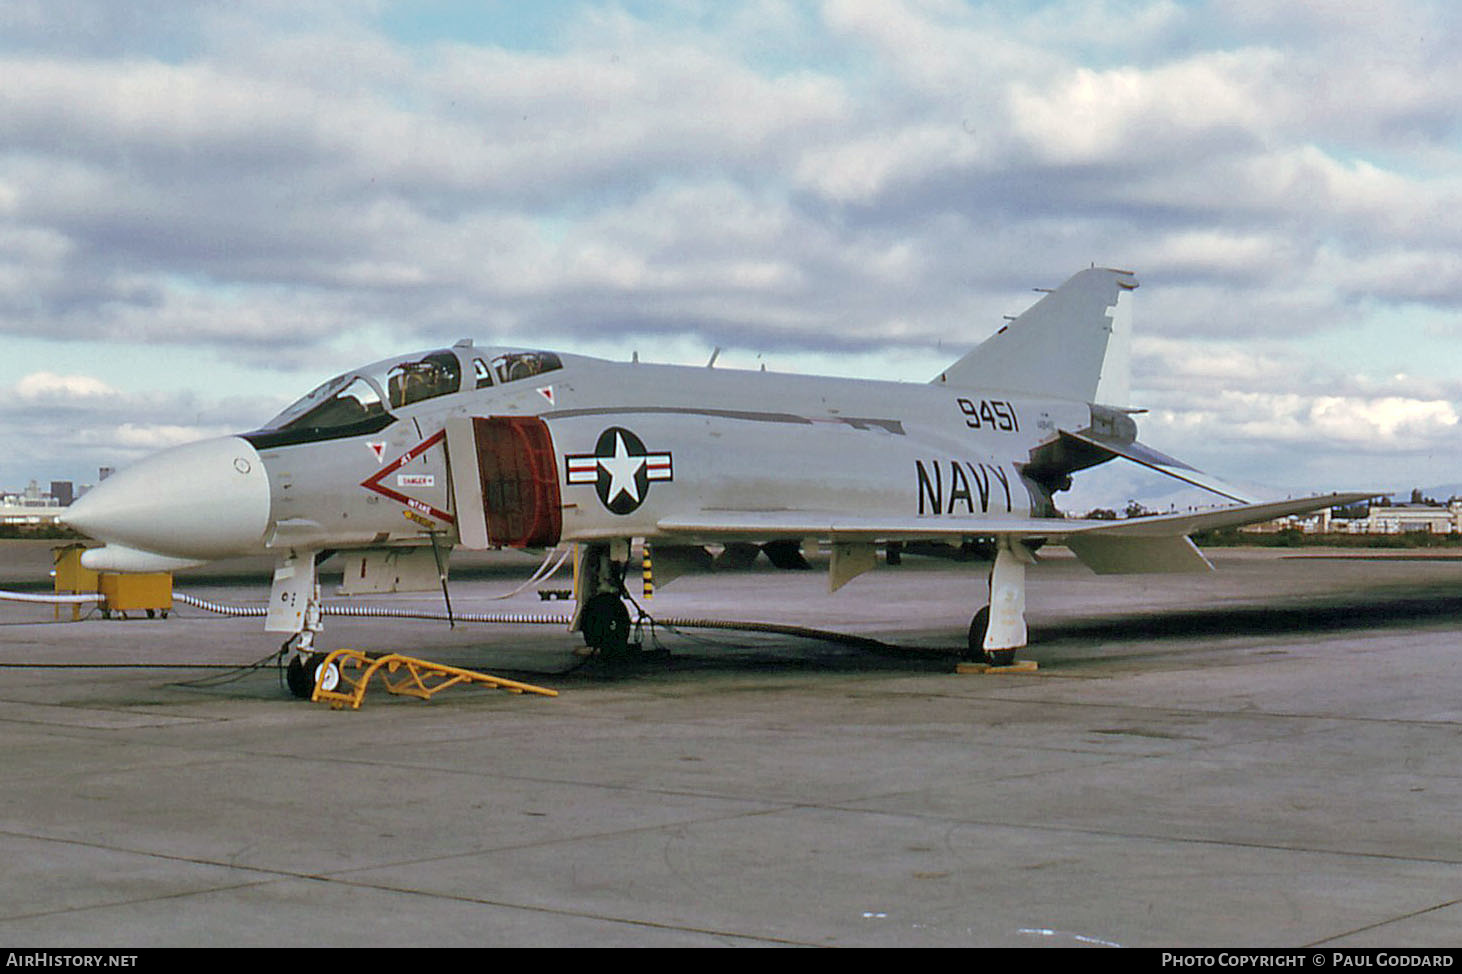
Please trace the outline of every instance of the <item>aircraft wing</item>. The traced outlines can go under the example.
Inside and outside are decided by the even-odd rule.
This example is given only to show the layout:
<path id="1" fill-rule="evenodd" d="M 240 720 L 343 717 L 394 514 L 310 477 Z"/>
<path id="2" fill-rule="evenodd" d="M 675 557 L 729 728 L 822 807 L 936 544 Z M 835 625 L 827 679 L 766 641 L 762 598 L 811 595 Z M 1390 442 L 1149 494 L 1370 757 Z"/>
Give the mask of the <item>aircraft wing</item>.
<path id="1" fill-rule="evenodd" d="M 1272 502 L 1242 504 L 1194 513 L 1171 514 L 1100 522 L 1082 521 L 1083 528 L 1066 536 L 1063 543 L 1089 568 L 1098 574 L 1171 573 L 1208 571 L 1213 567 L 1188 536 L 1195 532 L 1239 526 L 1295 514 L 1301 514 L 1367 499 L 1377 495 L 1373 493 L 1335 493 Z"/>
<path id="2" fill-rule="evenodd" d="M 1327 508 L 1346 505 L 1379 496 L 1380 492 L 1340 492 L 1259 503 L 1248 503 L 1190 513 L 1167 514 L 1113 521 L 1082 521 L 1070 522 L 1086 526 L 1081 531 L 1096 534 L 1131 538 L 1180 536 L 1202 531 L 1250 524 L 1290 515 L 1308 513 Z"/>
<path id="3" fill-rule="evenodd" d="M 752 541 L 809 536 L 851 541 L 934 540 L 979 536 L 1012 535 L 1027 538 L 1060 538 L 1078 534 L 1095 534 L 1133 538 L 1181 536 L 1204 530 L 1242 525 L 1352 503 L 1377 495 L 1355 492 L 1326 494 L 1272 502 L 1241 504 L 1193 513 L 1171 514 L 1121 520 L 983 516 L 961 517 L 956 516 L 895 518 L 797 510 L 764 511 L 708 510 L 692 515 L 674 516 L 658 520 L 658 527 L 666 533 L 719 539 Z"/>
<path id="4" fill-rule="evenodd" d="M 761 542 L 791 538 L 816 537 L 849 544 L 897 541 L 960 540 L 973 537 L 1005 536 L 1023 539 L 1040 538 L 1063 541 L 1084 563 L 1098 573 L 1167 573 L 1211 570 L 1211 566 L 1187 536 L 1195 532 L 1242 525 L 1348 504 L 1373 497 L 1376 493 L 1334 493 L 1262 503 L 1241 504 L 1201 512 L 1171 514 L 1121 520 L 1102 520 L 1028 517 L 879 517 L 796 510 L 766 511 L 709 510 L 693 515 L 664 518 L 657 523 L 662 532 L 699 541 L 738 541 Z"/>
<path id="5" fill-rule="evenodd" d="M 942 540 L 957 538 L 1002 534 L 1026 537 L 1046 537 L 1058 534 L 1069 524 L 1106 522 L 1074 522 L 1051 518 L 985 516 L 932 518 L 926 517 L 893 518 L 795 510 L 779 511 L 709 510 L 696 515 L 665 518 L 657 522 L 659 528 L 669 533 L 716 540 L 761 541 L 789 538 L 816 537 L 840 541 Z"/>

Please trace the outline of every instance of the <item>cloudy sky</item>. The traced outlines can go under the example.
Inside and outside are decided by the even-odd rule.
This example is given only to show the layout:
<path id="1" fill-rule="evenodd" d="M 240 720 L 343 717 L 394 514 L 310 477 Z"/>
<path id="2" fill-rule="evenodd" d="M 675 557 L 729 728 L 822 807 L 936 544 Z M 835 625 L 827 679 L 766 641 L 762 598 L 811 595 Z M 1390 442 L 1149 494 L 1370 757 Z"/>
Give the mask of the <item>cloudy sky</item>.
<path id="1" fill-rule="evenodd" d="M 1138 271 L 1134 392 L 1144 441 L 1232 479 L 1295 487 L 1426 485 L 1462 481 L 1462 219 L 1462 23 L 1447 0 L 1122 0 L 1015 4 L 927 0 L 792 2 L 244 2 L 5 0 L 0 22 L 0 489 L 63 478 L 85 483 L 158 447 L 253 427 L 327 376 L 369 360 L 462 338 L 701 365 L 718 345 L 723 366 L 926 380 L 1051 286 L 1093 263 Z"/>

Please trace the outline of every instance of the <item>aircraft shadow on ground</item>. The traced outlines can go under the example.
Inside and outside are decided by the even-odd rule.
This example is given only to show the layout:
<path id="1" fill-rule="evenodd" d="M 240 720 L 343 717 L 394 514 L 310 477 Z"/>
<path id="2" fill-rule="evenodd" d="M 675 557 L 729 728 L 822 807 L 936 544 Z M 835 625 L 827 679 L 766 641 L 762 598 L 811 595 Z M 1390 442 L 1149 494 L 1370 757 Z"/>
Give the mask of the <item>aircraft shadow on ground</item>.
<path id="1" fill-rule="evenodd" d="M 1230 637 L 1238 638 L 1421 626 L 1462 618 L 1462 593 L 1451 587 L 1422 592 L 1359 593 L 1342 598 L 1300 599 L 1283 602 L 1158 612 L 1117 613 L 1033 623 L 1028 657 L 1040 655 L 1043 650 L 1068 650 L 1083 644 L 1114 643 L 1132 644 Z M 661 643 L 668 654 L 650 654 L 628 665 L 615 666 L 592 658 L 574 672 L 588 678 L 630 677 L 662 670 L 681 671 L 715 671 L 938 672 L 947 670 L 961 650 L 954 641 L 943 647 L 902 647 L 895 644 L 846 646 L 787 636 L 720 633 L 704 636 L 682 632 L 662 635 Z"/>
<path id="2" fill-rule="evenodd" d="M 501 641 L 488 638 L 470 648 L 461 645 L 441 654 L 425 651 L 425 656 L 519 680 L 564 683 L 651 678 L 665 673 L 947 673 L 962 652 L 962 634 L 952 632 L 944 645 L 908 645 L 830 633 L 828 641 L 779 633 L 741 632 L 658 627 L 643 633 L 645 650 L 626 663 L 578 656 L 537 665 L 538 651 L 505 648 Z M 1170 611 L 1146 610 L 1033 621 L 1029 648 L 1020 655 L 1056 664 L 1085 649 L 1142 648 L 1149 653 L 1180 652 L 1184 641 L 1389 629 L 1434 625 L 1462 618 L 1462 591 L 1455 586 L 1435 586 L 1424 589 L 1386 589 L 1327 596 Z M 223 693 L 238 692 L 236 686 L 209 688 Z M 564 653 L 580 642 L 570 636 Z"/>
<path id="3" fill-rule="evenodd" d="M 1362 594 L 1342 601 L 1332 598 L 1321 601 L 1313 600 L 1184 610 L 1172 612 L 1149 612 L 1067 620 L 1041 626 L 1033 634 L 1032 644 L 1048 644 L 1062 641 L 1182 639 L 1221 636 L 1254 636 L 1384 628 L 1433 623 L 1462 616 L 1462 595 L 1448 588 L 1434 593 L 1380 596 Z"/>

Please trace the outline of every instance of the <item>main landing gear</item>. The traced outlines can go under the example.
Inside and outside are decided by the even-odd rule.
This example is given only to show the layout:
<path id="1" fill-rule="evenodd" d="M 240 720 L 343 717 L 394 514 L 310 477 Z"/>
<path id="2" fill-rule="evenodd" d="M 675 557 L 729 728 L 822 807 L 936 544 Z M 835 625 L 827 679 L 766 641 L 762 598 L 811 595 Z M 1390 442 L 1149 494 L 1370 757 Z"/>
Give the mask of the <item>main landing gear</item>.
<path id="1" fill-rule="evenodd" d="M 965 652 L 961 654 L 961 661 L 983 663 L 994 666 L 1008 666 L 1013 664 L 1016 652 L 1015 648 L 985 650 L 985 642 L 990 620 L 990 607 L 986 605 L 981 607 L 973 617 L 968 632 L 968 646 Z"/>
<path id="2" fill-rule="evenodd" d="M 631 622 L 628 610 L 619 595 L 608 592 L 601 592 L 586 600 L 580 616 L 580 626 L 586 645 L 599 651 L 600 655 L 608 659 L 620 659 L 629 656 L 629 641 Z"/>
<path id="3" fill-rule="evenodd" d="M 576 575 L 578 605 L 572 629 L 580 630 L 587 646 L 595 651 L 606 662 L 617 664 L 628 662 L 640 647 L 630 643 L 632 624 L 628 610 L 624 602 L 624 577 L 630 553 L 628 540 L 618 541 L 587 545 L 580 549 Z"/>
<path id="4" fill-rule="evenodd" d="M 1027 645 L 1028 635 L 1024 617 L 1025 601 L 1025 567 L 1034 560 L 1025 547 L 1003 535 L 999 540 L 996 557 L 989 576 L 990 603 L 976 612 L 969 628 L 967 652 L 962 656 L 966 661 L 987 663 L 993 666 L 1008 666 L 1014 663 L 1017 650 Z"/>

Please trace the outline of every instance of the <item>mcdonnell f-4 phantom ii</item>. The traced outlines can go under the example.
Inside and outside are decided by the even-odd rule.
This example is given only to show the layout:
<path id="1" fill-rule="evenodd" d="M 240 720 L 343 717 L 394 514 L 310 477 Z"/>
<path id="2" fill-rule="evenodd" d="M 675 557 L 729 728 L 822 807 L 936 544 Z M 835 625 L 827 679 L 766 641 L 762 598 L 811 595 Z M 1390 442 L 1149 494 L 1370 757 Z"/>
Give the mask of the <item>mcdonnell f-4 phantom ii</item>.
<path id="1" fill-rule="evenodd" d="M 1262 503 L 1139 441 L 1128 394 L 1132 292 L 1138 284 L 1130 272 L 1092 267 L 1070 278 L 925 385 L 602 360 L 546 351 L 457 345 L 378 362 L 331 378 L 255 431 L 173 447 L 117 473 L 73 504 L 63 520 L 105 545 L 85 552 L 83 565 L 102 571 L 167 571 L 233 556 L 269 553 L 277 558 L 265 629 L 289 634 L 291 688 L 308 695 L 321 611 L 316 567 L 328 554 L 434 546 L 542 548 L 576 544 L 575 630 L 606 655 L 624 652 L 631 628 L 623 581 L 635 538 L 663 553 L 721 545 L 785 550 L 811 537 L 829 546 L 832 591 L 874 566 L 877 546 L 912 542 L 979 543 L 991 556 L 988 604 L 977 611 L 969 629 L 968 657 L 1007 665 L 1026 643 L 1025 570 L 1040 542 L 1060 542 L 1098 574 L 1211 571 L 1189 534 L 1350 503 L 1366 494 L 1330 494 Z M 1063 518 L 1054 501 L 1076 472 L 1123 457 L 1224 497 L 1228 507 L 1118 521 Z"/>

